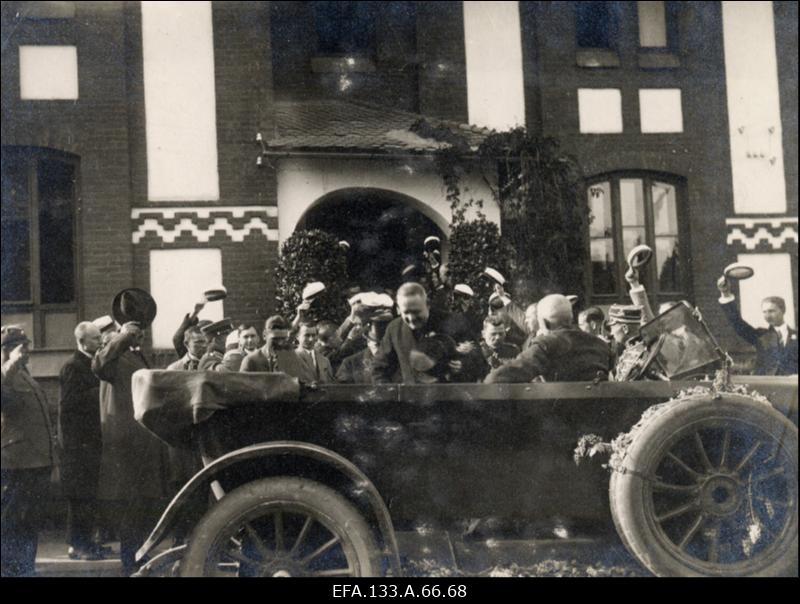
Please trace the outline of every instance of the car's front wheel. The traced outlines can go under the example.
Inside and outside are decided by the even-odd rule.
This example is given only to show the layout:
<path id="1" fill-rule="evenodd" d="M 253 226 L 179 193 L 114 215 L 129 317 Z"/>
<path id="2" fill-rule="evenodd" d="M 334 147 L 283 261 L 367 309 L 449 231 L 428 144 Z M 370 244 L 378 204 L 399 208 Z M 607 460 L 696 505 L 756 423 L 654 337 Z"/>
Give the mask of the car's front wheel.
<path id="1" fill-rule="evenodd" d="M 287 477 L 274 477 L 247 483 L 224 496 L 200 521 L 192 533 L 181 567 L 181 576 L 239 576 L 284 577 L 298 576 L 341 577 L 374 576 L 380 573 L 380 554 L 372 533 L 362 516 L 349 501 L 329 487 L 307 479 Z"/>

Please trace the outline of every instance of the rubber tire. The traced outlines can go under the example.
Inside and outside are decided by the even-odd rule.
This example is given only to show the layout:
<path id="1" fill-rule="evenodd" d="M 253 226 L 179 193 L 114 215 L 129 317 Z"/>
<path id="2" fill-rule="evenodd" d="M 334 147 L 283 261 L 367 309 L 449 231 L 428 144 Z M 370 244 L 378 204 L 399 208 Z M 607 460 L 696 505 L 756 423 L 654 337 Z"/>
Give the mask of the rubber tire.
<path id="1" fill-rule="evenodd" d="M 646 517 L 644 475 L 650 475 L 657 467 L 662 455 L 661 449 L 676 431 L 690 424 L 713 418 L 730 418 L 755 424 L 769 434 L 782 440 L 784 450 L 793 466 L 790 470 L 797 485 L 798 433 L 797 427 L 772 407 L 742 395 L 728 394 L 714 401 L 707 396 L 690 397 L 666 406 L 650 418 L 634 437 L 623 460 L 624 467 L 637 473 L 613 471 L 609 489 L 611 513 L 618 533 L 624 545 L 645 567 L 658 576 L 724 576 L 730 574 L 724 570 L 710 574 L 706 569 L 678 557 L 661 543 Z M 742 576 L 797 576 L 798 562 L 798 513 L 796 496 L 793 516 L 784 537 L 768 558 L 756 561 L 736 574 Z"/>
<path id="2" fill-rule="evenodd" d="M 349 541 L 356 555 L 357 576 L 371 577 L 379 575 L 381 555 L 373 534 L 363 517 L 350 502 L 341 495 L 327 486 L 307 479 L 291 477 L 272 477 L 251 482 L 241 486 L 226 495 L 209 510 L 193 530 L 186 553 L 181 564 L 181 576 L 188 577 L 204 576 L 207 553 L 214 543 L 217 534 L 226 529 L 232 520 L 242 515 L 257 505 L 276 501 L 302 505 L 314 513 L 316 517 L 323 517 L 343 537 Z"/>

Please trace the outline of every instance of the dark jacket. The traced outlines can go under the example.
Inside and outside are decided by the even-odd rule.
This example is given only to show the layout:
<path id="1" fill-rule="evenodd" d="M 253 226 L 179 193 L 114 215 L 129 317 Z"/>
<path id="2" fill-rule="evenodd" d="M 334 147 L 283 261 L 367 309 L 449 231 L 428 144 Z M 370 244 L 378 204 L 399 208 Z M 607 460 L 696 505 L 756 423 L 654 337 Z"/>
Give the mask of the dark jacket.
<path id="1" fill-rule="evenodd" d="M 0 398 L 2 409 L 2 426 L 0 430 L 2 445 L 2 470 L 15 470 L 51 467 L 53 460 L 52 432 L 49 419 L 47 401 L 44 391 L 30 375 L 25 367 L 12 368 L 9 360 L 2 367 L 2 392 Z"/>
<path id="2" fill-rule="evenodd" d="M 529 347 L 514 359 L 489 373 L 484 382 L 489 383 L 523 383 L 528 382 L 541 375 L 548 382 L 588 381 L 599 378 L 605 381 L 608 377 L 610 361 L 609 349 L 607 343 L 593 335 L 585 333 L 575 327 L 559 329 L 540 335 L 533 339 Z"/>
<path id="3" fill-rule="evenodd" d="M 415 373 L 410 362 L 410 352 L 416 348 L 418 340 L 426 336 L 436 334 L 448 335 L 457 341 L 462 326 L 460 321 L 454 321 L 450 314 L 431 309 L 427 324 L 421 329 L 414 333 L 400 317 L 393 319 L 389 324 L 374 359 L 373 366 L 373 383 L 398 383 L 411 384 L 416 383 Z M 470 355 L 458 355 L 452 360 L 462 360 L 464 370 L 458 375 L 451 375 L 451 382 L 473 382 L 481 378 L 486 365 L 477 345 Z"/>
<path id="4" fill-rule="evenodd" d="M 485 342 L 481 342 L 481 350 L 483 355 L 489 365 L 492 369 L 497 368 L 505 362 L 513 359 L 520 354 L 520 348 L 513 344 L 507 342 L 503 342 L 495 349 L 490 348 Z"/>
<path id="5" fill-rule="evenodd" d="M 114 500 L 134 500 L 163 497 L 166 493 L 166 445 L 135 420 L 132 393 L 132 376 L 138 369 L 148 369 L 149 365 L 142 352 L 130 350 L 131 340 L 128 334 L 120 333 L 115 335 L 107 345 L 96 354 L 92 364 L 93 371 L 100 378 L 101 420 L 103 443 L 99 498 Z"/>
<path id="6" fill-rule="evenodd" d="M 92 372 L 92 359 L 80 351 L 76 351 L 73 356 L 62 368 L 60 372 L 59 431 L 62 448 L 60 477 L 63 492 L 66 497 L 78 497 L 92 498 L 96 496 L 102 448 L 99 393 L 101 380 Z"/>
<path id="7" fill-rule="evenodd" d="M 789 337 L 785 345 L 781 342 L 780 334 L 774 328 L 754 328 L 742 318 L 735 302 L 731 301 L 720 305 L 736 333 L 743 339 L 756 348 L 756 363 L 754 371 L 755 375 L 792 375 L 798 373 L 798 343 L 796 330 L 788 328 Z"/>
<path id="8" fill-rule="evenodd" d="M 184 341 L 185 332 L 191 327 L 199 323 L 199 318 L 196 316 L 192 317 L 187 313 L 184 317 L 180 325 L 173 336 L 172 342 L 175 350 L 179 357 L 183 357 L 188 352 Z"/>
<path id="9" fill-rule="evenodd" d="M 340 383 L 355 384 L 373 384 L 372 367 L 374 356 L 368 347 L 360 351 L 345 358 L 342 362 L 336 374 L 336 382 Z"/>

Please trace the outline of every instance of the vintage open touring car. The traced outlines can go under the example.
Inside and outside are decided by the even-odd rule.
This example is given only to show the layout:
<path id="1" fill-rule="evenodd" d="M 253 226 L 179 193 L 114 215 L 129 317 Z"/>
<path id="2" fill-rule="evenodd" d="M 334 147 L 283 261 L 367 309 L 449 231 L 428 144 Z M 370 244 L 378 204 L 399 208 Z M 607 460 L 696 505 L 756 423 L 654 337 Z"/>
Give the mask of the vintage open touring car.
<path id="1" fill-rule="evenodd" d="M 150 558 L 142 572 L 202 576 L 398 576 L 401 572 L 396 530 L 423 522 L 446 530 L 464 519 L 488 517 L 530 522 L 558 517 L 593 523 L 612 522 L 622 542 L 643 565 L 656 575 L 797 575 L 797 378 L 738 376 L 731 380 L 723 367 L 714 382 L 696 379 L 726 362 L 703 322 L 680 304 L 642 329 L 647 346 L 637 370 L 641 375 L 655 368 L 663 380 L 581 383 L 381 385 L 305 387 L 285 374 L 141 371 L 133 377 L 138 421 L 172 446 L 190 447 L 202 454 L 204 466 L 175 497 L 137 556 Z M 606 465 L 594 460 L 576 463 L 577 453 L 610 452 Z M 179 526 L 186 539 L 165 550 L 163 545 Z"/>

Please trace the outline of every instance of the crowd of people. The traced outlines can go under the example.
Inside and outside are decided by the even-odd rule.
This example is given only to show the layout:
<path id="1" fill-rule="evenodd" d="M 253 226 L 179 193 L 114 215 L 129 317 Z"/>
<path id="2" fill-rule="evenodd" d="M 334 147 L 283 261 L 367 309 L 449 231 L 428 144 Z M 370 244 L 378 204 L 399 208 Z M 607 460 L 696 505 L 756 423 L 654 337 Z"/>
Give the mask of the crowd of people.
<path id="1" fill-rule="evenodd" d="M 557 381 L 627 380 L 647 348 L 638 329 L 654 317 L 635 267 L 627 272 L 632 304 L 612 304 L 606 316 L 600 307 L 576 309 L 577 297 L 555 293 L 523 308 L 506 292 L 504 275 L 488 266 L 482 275 L 491 281 L 493 291 L 487 300 L 478 300 L 469 284 L 449 284 L 445 265 L 437 262 L 426 273 L 404 270 L 406 281 L 391 295 L 385 291 L 351 291 L 349 316 L 339 324 L 327 319 L 312 321 L 316 297 L 326 288 L 323 282 L 308 283 L 294 318 L 270 316 L 261 331 L 251 323 L 236 324 L 229 318 L 214 322 L 198 318 L 205 304 L 201 303 L 185 316 L 172 339 L 178 359 L 166 368 L 174 371 L 283 372 L 307 384 L 334 383 L 351 384 L 469 382 L 499 383 Z M 134 371 L 152 367 L 142 351 L 146 329 L 155 315 L 155 304 L 145 291 L 128 288 L 115 297 L 112 315 L 80 323 L 75 329 L 76 351 L 62 369 L 58 427 L 62 489 L 67 502 L 67 542 L 70 558 L 99 559 L 107 553 L 96 533 L 98 500 L 115 502 L 123 570 L 128 575 L 136 569 L 134 557 L 157 517 L 159 499 L 169 494 L 169 475 L 174 489 L 196 469 L 197 461 L 167 448 L 134 420 L 131 381 Z M 44 393 L 27 370 L 30 340 L 20 326 L 2 326 L 2 575 L 33 574 L 38 530 L 34 511 L 46 488 L 56 453 Z M 728 280 L 723 277 L 718 284 L 722 309 L 739 335 L 757 348 L 756 373 L 774 375 L 797 374 L 797 335 L 784 321 L 785 301 L 775 297 L 766 298 L 761 306 L 769 329 L 752 327 L 739 316 Z M 436 248 L 425 252 L 436 260 Z"/>

